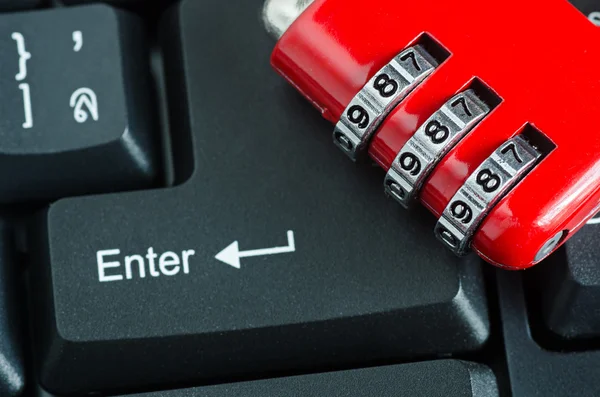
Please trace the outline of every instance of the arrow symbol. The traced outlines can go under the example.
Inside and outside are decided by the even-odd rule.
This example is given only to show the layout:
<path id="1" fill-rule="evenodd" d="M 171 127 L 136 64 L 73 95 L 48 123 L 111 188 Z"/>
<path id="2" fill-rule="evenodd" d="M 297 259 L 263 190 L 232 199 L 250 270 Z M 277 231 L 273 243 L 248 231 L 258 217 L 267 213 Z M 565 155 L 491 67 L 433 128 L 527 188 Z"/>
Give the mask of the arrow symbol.
<path id="1" fill-rule="evenodd" d="M 295 252 L 295 244 L 293 231 L 287 231 L 288 245 L 286 246 L 261 249 L 244 251 L 239 251 L 239 246 L 238 241 L 235 241 L 218 253 L 215 257 L 218 260 L 235 268 L 239 269 L 241 268 L 240 259 L 246 257 L 262 256 L 278 254 Z"/>

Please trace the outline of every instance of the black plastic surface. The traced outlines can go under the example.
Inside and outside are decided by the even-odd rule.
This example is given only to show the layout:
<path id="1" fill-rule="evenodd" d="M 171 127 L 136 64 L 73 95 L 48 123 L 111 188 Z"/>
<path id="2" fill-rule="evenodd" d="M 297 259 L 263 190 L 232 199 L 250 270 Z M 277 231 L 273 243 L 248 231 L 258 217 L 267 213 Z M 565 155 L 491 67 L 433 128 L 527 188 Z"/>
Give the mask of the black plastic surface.
<path id="1" fill-rule="evenodd" d="M 592 224 L 584 227 L 566 243 L 563 248 L 550 257 L 548 261 L 530 273 L 528 279 L 530 289 L 536 292 L 531 294 L 530 304 L 533 311 L 541 313 L 542 325 L 546 332 L 557 338 L 561 338 L 566 342 L 600 338 L 600 247 L 598 240 L 600 225 Z"/>
<path id="2" fill-rule="evenodd" d="M 46 5 L 48 2 L 48 0 L 0 0 L 0 11 L 8 11 L 25 10 Z"/>
<path id="3" fill-rule="evenodd" d="M 523 279 L 521 274 L 502 271 L 497 272 L 503 335 L 512 393 L 512 397 L 569 397 L 575 395 L 579 397 L 591 397 L 600 395 L 600 379 L 597 375 L 600 370 L 600 351 L 594 350 L 577 352 L 561 351 L 550 351 L 544 348 L 532 337 L 529 318 L 526 303 Z"/>
<path id="4" fill-rule="evenodd" d="M 41 383 L 51 391 L 69 392 L 150 386 L 280 370 L 319 368 L 393 358 L 410 358 L 478 350 L 490 334 L 480 262 L 474 255 L 459 261 L 432 238 L 433 220 L 422 211 L 409 215 L 384 196 L 380 169 L 354 166 L 330 144 L 330 126 L 269 68 L 268 60 L 273 42 L 262 30 L 258 16 L 259 2 L 237 1 L 234 14 L 230 2 L 184 0 L 180 10 L 166 21 L 165 32 L 181 38 L 183 65 L 170 52 L 178 49 L 171 41 L 164 58 L 171 100 L 182 113 L 171 113 L 172 121 L 183 121 L 187 116 L 183 104 L 189 104 L 190 130 L 172 128 L 180 138 L 191 132 L 194 167 L 175 151 L 176 172 L 191 175 L 185 183 L 173 189 L 62 200 L 50 207 L 47 224 L 37 224 L 42 232 L 32 250 L 40 252 L 39 271 L 48 275 L 37 284 L 47 318 L 38 328 L 47 332 L 40 354 Z M 124 278 L 124 255 L 146 255 L 150 246 L 155 253 L 193 251 L 186 274 L 182 267 L 176 275 L 153 277 L 147 260 L 144 279 L 136 266 L 131 279 Z M 286 231 L 295 233 L 296 252 L 241 259 L 240 270 L 215 259 L 215 255 L 236 240 L 241 251 L 287 245 Z M 99 282 L 97 252 L 119 249 L 120 255 L 106 255 L 104 261 L 120 261 L 121 267 L 108 269 L 106 274 L 123 277 L 120 281 Z M 186 148 L 175 138 L 175 150 Z"/>
<path id="5" fill-rule="evenodd" d="M 0 396 L 11 397 L 19 396 L 24 390 L 26 378 L 23 339 L 23 330 L 25 323 L 23 307 L 21 300 L 24 292 L 19 290 L 19 276 L 18 268 L 20 264 L 17 259 L 10 231 L 10 226 L 5 222 L 0 222 L 0 229 Z"/>
<path id="6" fill-rule="evenodd" d="M 214 397 L 237 396 L 257 397 L 272 396 L 301 397 L 325 396 L 332 397 L 362 397 L 366 396 L 389 397 L 498 397 L 498 392 L 493 373 L 488 367 L 468 362 L 455 360 L 442 360 L 410 364 L 317 374 L 214 386 L 201 388 L 186 389 L 134 395 L 130 397 Z"/>
<path id="7" fill-rule="evenodd" d="M 393 384 L 395 395 L 496 395 L 488 368 L 493 368 L 502 397 L 600 396 L 600 341 L 597 335 L 596 294 L 587 287 L 596 287 L 595 232 L 583 230 L 584 244 L 574 245 L 568 262 L 563 251 L 526 274 L 495 272 L 472 256 L 461 262 L 443 251 L 430 234 L 435 221 L 423 210 L 409 215 L 381 195 L 382 172 L 350 163 L 329 141 L 332 127 L 270 70 L 267 58 L 274 42 L 262 32 L 259 14 L 262 0 L 231 2 L 188 0 L 183 9 L 166 18 L 161 28 L 166 71 L 156 70 L 157 78 L 167 77 L 169 94 L 161 97 L 169 106 L 176 189 L 64 200 L 52 208 L 48 224 L 45 212 L 38 215 L 27 246 L 36 311 L 31 315 L 37 343 L 37 374 L 33 373 L 28 343 L 21 347 L 20 320 L 26 312 L 19 274 L 25 265 L 12 252 L 16 244 L 4 228 L 0 236 L 0 353 L 9 365 L 0 365 L 0 396 L 12 396 L 27 384 L 25 396 L 51 397 L 39 384 L 84 395 L 107 389 L 117 394 L 157 390 L 143 397 L 242 395 L 333 395 L 360 391 L 362 396 L 385 395 Z M 195 249 L 188 275 L 147 277 L 97 284 L 96 250 L 120 248 L 124 255 L 144 254 L 151 245 L 157 253 Z M 217 253 L 237 239 L 240 251 L 286 245 L 286 230 L 295 232 L 296 252 L 265 257 L 242 258 L 239 270 L 213 258 Z M 154 17 L 168 1 L 112 1 L 146 15 L 149 39 L 155 34 Z M 377 367 L 354 372 L 329 373 L 325 371 L 405 361 L 420 363 L 388 367 L 384 376 Z M 4 67 L 15 66 L 15 43 L 8 35 L 3 42 L 9 50 Z M 600 9 L 598 1 L 573 0 L 587 15 Z M 574 278 L 557 278 L 575 263 L 584 263 Z M 428 361 L 441 357 L 454 357 L 472 361 Z M 124 57 L 142 48 L 129 45 Z M 483 272 L 492 283 L 483 288 Z M 14 69 L 4 76 L 14 82 Z M 543 313 L 555 320 L 544 324 Z M 19 1 L 18 7 L 28 8 L 28 1 Z M 237 381 L 265 378 L 254 383 Z M 295 374 L 299 377 L 270 379 Z"/>
<path id="8" fill-rule="evenodd" d="M 154 187 L 161 179 L 161 168 L 149 80 L 149 60 L 147 44 L 141 21 L 135 17 L 102 5 L 45 10 L 2 15 L 0 30 L 0 51 L 4 56 L 0 66 L 0 89 L 2 93 L 0 111 L 0 202 L 19 202 L 31 200 L 47 200 L 66 196 Z"/>

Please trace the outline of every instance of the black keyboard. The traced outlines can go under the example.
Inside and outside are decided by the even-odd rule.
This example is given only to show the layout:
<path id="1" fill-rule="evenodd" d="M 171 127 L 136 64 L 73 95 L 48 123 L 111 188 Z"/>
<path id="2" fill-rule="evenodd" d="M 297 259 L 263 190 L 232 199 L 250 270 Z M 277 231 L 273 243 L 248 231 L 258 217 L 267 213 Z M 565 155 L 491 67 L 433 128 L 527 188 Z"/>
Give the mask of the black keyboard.
<path id="1" fill-rule="evenodd" d="M 260 22 L 261 0 L 113 0 L 105 4 L 89 0 L 64 0 L 65 5 L 41 0 L 0 0 L 0 265 L 0 397 L 124 396 L 155 397 L 287 396 L 471 397 L 600 396 L 600 222 L 593 221 L 545 262 L 526 272 L 499 271 L 472 255 L 457 259 L 430 235 L 436 219 L 424 210 L 403 211 L 381 194 L 382 170 L 363 164 L 353 165 L 330 142 L 330 125 L 268 65 L 274 43 Z M 572 0 L 580 10 L 600 25 L 600 1 Z"/>

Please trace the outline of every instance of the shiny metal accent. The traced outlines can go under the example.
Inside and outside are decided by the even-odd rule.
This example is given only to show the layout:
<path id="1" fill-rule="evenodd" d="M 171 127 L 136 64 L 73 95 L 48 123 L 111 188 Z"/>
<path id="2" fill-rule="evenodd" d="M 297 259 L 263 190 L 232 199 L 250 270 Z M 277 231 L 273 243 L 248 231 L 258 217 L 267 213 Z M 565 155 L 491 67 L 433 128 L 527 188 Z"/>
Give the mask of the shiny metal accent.
<path id="1" fill-rule="evenodd" d="M 334 130 L 334 141 L 354 162 L 366 147 L 371 137 L 382 121 L 395 106 L 403 99 L 438 66 L 438 62 L 420 45 L 416 45 L 403 51 L 374 75 L 352 100 L 343 113 Z M 349 141 L 351 146 L 338 144 L 343 136 L 343 141 Z"/>
<path id="2" fill-rule="evenodd" d="M 534 261 L 537 262 L 542 260 L 554 251 L 554 250 L 563 239 L 567 232 L 563 230 L 558 233 L 547 241 L 541 248 L 536 255 Z"/>
<path id="3" fill-rule="evenodd" d="M 454 96 L 448 101 L 423 124 L 407 142 L 400 151 L 389 169 L 384 181 L 384 190 L 406 208 L 413 203 L 421 187 L 439 161 L 482 119 L 489 113 L 490 109 L 488 105 L 476 96 L 474 90 L 470 89 Z M 392 187 L 396 189 L 396 195 L 392 191 Z M 399 195 L 397 189 L 401 190 Z"/>
<path id="4" fill-rule="evenodd" d="M 351 150 L 353 145 L 348 138 L 344 135 L 336 135 L 335 138 L 337 140 L 336 144 L 340 147 L 342 147 L 344 151 L 349 151 Z"/>
<path id="5" fill-rule="evenodd" d="M 263 7 L 262 16 L 264 25 L 268 33 L 278 40 L 298 17 L 314 0 L 266 0 Z"/>
<path id="6" fill-rule="evenodd" d="M 507 192 L 514 187 L 521 178 L 534 167 L 541 154 L 537 149 L 532 146 L 521 136 L 516 136 L 503 144 L 472 173 L 464 184 L 453 197 L 443 212 L 435 227 L 435 235 L 440 240 L 457 255 L 464 255 L 470 246 L 472 237 L 488 213 Z"/>

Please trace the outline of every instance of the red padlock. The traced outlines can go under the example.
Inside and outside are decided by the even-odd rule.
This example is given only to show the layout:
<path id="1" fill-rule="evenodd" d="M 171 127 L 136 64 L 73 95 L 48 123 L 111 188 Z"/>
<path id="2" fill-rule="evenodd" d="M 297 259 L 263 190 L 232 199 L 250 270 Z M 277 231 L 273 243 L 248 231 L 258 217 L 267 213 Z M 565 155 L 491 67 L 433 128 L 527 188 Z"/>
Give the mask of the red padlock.
<path id="1" fill-rule="evenodd" d="M 268 30 L 279 38 L 271 58 L 272 66 L 306 97 L 334 125 L 334 142 L 354 160 L 366 153 L 387 171 L 384 188 L 390 195 L 406 207 L 419 200 L 439 218 L 435 231 L 438 238 L 458 255 L 471 248 L 491 264 L 511 269 L 524 269 L 541 261 L 574 233 L 600 208 L 600 135 L 595 132 L 600 104 L 600 31 L 566 0 L 508 0 L 498 3 L 475 0 L 442 1 L 438 0 L 403 1 L 391 0 L 267 0 L 263 14 Z M 560 20 L 560 30 L 546 20 Z"/>

